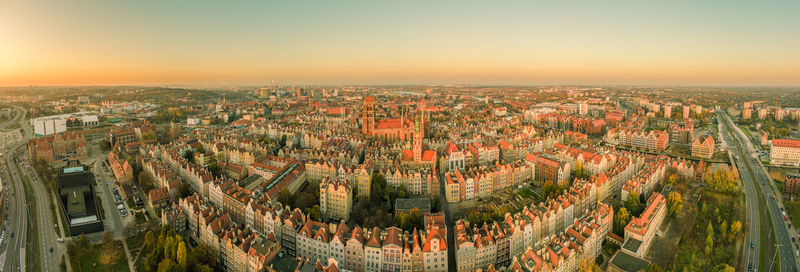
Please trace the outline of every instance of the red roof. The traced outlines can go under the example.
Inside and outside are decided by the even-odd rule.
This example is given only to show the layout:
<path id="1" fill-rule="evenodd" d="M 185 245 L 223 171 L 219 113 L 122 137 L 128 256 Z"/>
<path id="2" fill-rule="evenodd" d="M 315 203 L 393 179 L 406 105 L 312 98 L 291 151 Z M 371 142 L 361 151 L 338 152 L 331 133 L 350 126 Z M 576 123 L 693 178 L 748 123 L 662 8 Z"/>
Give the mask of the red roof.
<path id="1" fill-rule="evenodd" d="M 772 144 L 774 145 L 772 146 L 785 147 L 800 148 L 800 140 L 780 139 L 774 139 Z"/>

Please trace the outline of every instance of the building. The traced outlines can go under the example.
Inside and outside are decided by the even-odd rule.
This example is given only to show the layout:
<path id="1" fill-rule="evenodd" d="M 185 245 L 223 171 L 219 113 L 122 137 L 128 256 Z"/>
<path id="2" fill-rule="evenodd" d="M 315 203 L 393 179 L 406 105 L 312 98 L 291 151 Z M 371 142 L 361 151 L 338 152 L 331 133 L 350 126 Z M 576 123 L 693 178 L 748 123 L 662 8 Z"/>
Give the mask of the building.
<path id="1" fill-rule="evenodd" d="M 320 211 L 323 218 L 348 221 L 351 209 L 353 198 L 352 189 L 348 181 L 340 182 L 336 179 L 332 179 L 327 177 L 322 180 L 319 186 L 320 194 Z"/>
<path id="2" fill-rule="evenodd" d="M 709 159 L 713 156 L 715 143 L 714 138 L 710 135 L 704 138 L 702 137 L 695 139 L 693 143 L 691 152 L 693 157 Z"/>
<path id="3" fill-rule="evenodd" d="M 80 165 L 78 161 L 71 161 L 58 174 L 56 184 L 61 212 L 66 216 L 68 221 L 69 233 L 77 234 L 80 233 L 87 233 L 102 232 L 104 228 L 101 218 L 99 205 L 95 201 L 96 199 L 92 174 L 85 166 Z"/>
<path id="4" fill-rule="evenodd" d="M 548 181 L 553 182 L 561 187 L 568 183 L 571 170 L 571 166 L 563 161 L 552 156 L 544 155 L 536 157 L 534 180 L 541 185 Z"/>
<path id="5" fill-rule="evenodd" d="M 742 118 L 745 119 L 751 119 L 752 117 L 752 108 L 746 108 L 742 110 Z"/>
<path id="6" fill-rule="evenodd" d="M 782 139 L 773 139 L 771 144 L 770 155 L 770 164 L 777 165 L 783 165 L 800 166 L 800 140 Z"/>
<path id="7" fill-rule="evenodd" d="M 374 134 L 375 126 L 374 111 L 375 101 L 372 96 L 367 96 L 364 100 L 363 104 L 362 126 L 362 134 L 367 136 L 371 136 Z"/>
<path id="8" fill-rule="evenodd" d="M 666 215 L 666 199 L 658 192 L 652 194 L 647 201 L 648 205 L 644 212 L 638 217 L 631 219 L 625 229 L 625 241 L 620 249 L 638 257 L 644 257 L 648 250 L 654 236 L 663 220 Z"/>
<path id="9" fill-rule="evenodd" d="M 34 129 L 34 133 L 38 135 L 45 136 L 63 132 L 67 131 L 67 124 L 66 122 L 67 118 L 59 115 L 60 116 L 52 116 L 36 118 L 29 120 Z"/>
<path id="10" fill-rule="evenodd" d="M 635 272 L 644 271 L 650 265 L 650 261 L 641 258 L 630 254 L 622 250 L 618 250 L 611 258 L 608 265 L 608 272 Z"/>
<path id="11" fill-rule="evenodd" d="M 62 159 L 69 160 L 85 159 L 88 155 L 88 149 L 86 144 L 86 140 L 83 134 L 78 132 L 64 132 L 55 134 L 51 136 L 38 138 L 29 140 L 27 147 L 31 158 L 38 160 L 43 160 L 50 164 Z"/>
<path id="12" fill-rule="evenodd" d="M 800 175 L 794 174 L 788 174 L 786 175 L 786 179 L 783 190 L 785 194 L 791 194 L 797 196 L 800 191 Z"/>

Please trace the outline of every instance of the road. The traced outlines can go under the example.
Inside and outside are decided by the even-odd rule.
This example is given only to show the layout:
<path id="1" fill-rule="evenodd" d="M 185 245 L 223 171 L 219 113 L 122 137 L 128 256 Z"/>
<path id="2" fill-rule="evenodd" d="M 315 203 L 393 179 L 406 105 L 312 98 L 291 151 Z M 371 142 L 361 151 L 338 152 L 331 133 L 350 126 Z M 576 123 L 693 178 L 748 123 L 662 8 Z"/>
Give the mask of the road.
<path id="1" fill-rule="evenodd" d="M 24 175 L 28 175 L 30 181 L 36 198 L 36 206 L 37 226 L 39 239 L 40 257 L 42 271 L 59 271 L 59 265 L 61 262 L 61 258 L 66 252 L 65 244 L 56 242 L 60 236 L 56 233 L 55 222 L 53 222 L 53 217 L 51 213 L 51 195 L 47 190 L 45 185 L 31 167 L 27 159 L 22 159 L 20 164 Z M 63 229 L 63 226 L 59 226 L 59 230 Z M 53 252 L 50 252 L 50 248 L 53 248 Z"/>
<path id="2" fill-rule="evenodd" d="M 4 155 L 3 160 L 7 169 L 8 191 L 12 192 L 9 210 L 9 219 L 6 236 L 7 241 L 0 245 L 0 267 L 2 271 L 24 271 L 29 270 L 52 271 L 60 271 L 61 258 L 66 252 L 65 245 L 57 242 L 58 235 L 54 226 L 50 202 L 51 196 L 28 162 L 25 147 L 27 140 L 33 137 L 32 129 L 26 120 L 26 112 L 23 108 L 14 106 L 22 113 L 15 116 L 14 121 L 20 124 L 23 131 L 23 140 L 13 143 L 8 148 L 1 151 Z M 38 224 L 35 224 L 38 240 L 38 249 L 25 244 L 27 228 L 34 226 L 33 222 L 34 218 Z M 29 213 L 28 209 L 33 209 L 33 199 L 26 199 L 24 180 L 29 181 L 31 192 L 35 196 L 36 210 Z M 26 261 L 26 250 L 33 253 L 38 260 L 33 264 Z M 11 231 L 15 234 L 15 238 L 10 238 Z M 59 226 L 59 230 L 63 230 L 63 226 Z M 54 252 L 49 252 L 52 246 Z"/>
<path id="3" fill-rule="evenodd" d="M 780 203 L 781 195 L 775 193 L 777 190 L 765 169 L 759 160 L 755 149 L 749 139 L 730 119 L 726 114 L 718 114 L 718 116 L 722 116 L 721 121 L 725 122 L 737 133 L 733 133 L 734 138 L 740 143 L 745 144 L 737 146 L 738 153 L 746 153 L 748 156 L 742 156 L 741 160 L 750 171 L 747 172 L 753 176 L 755 187 L 760 189 L 766 204 L 766 208 L 755 211 L 761 213 L 767 211 L 772 221 L 773 229 L 768 232 L 776 234 L 777 244 L 771 246 L 777 246 L 777 255 L 767 256 L 763 262 L 767 271 L 776 271 L 774 261 L 776 257 L 780 260 L 780 271 L 798 271 L 798 266 L 795 257 L 795 252 L 792 246 L 791 237 L 788 230 L 788 226 L 782 214 Z M 770 237 L 769 241 L 773 241 Z"/>
<path id="4" fill-rule="evenodd" d="M 751 265 L 755 268 L 759 268 L 760 261 L 761 238 L 762 233 L 761 226 L 761 213 L 763 202 L 758 196 L 755 189 L 752 177 L 745 167 L 742 161 L 745 157 L 738 145 L 738 141 L 734 140 L 726 126 L 720 120 L 719 125 L 721 140 L 733 156 L 737 168 L 740 174 L 745 196 L 747 217 L 747 233 L 745 237 L 745 245 L 743 262 L 741 268 L 745 269 Z"/>
<path id="5" fill-rule="evenodd" d="M 3 248 L 0 251 L 0 256 L 2 256 L 3 271 L 25 271 L 26 267 L 25 255 L 26 245 L 26 234 L 28 223 L 27 204 L 25 195 L 23 182 L 17 169 L 13 154 L 9 154 L 8 150 L 4 150 L 3 155 L 7 172 L 7 189 L 11 196 L 9 214 L 9 221 L 7 221 L 6 234 Z"/>
<path id="6" fill-rule="evenodd" d="M 105 214 L 104 227 L 106 231 L 112 231 L 113 236 L 117 238 L 122 237 L 123 221 L 114 199 L 112 192 L 113 182 L 107 173 L 103 170 L 102 163 L 103 162 L 102 157 L 94 163 L 94 169 L 93 171 L 99 183 L 95 187 L 99 194 L 102 194 L 102 204 Z"/>

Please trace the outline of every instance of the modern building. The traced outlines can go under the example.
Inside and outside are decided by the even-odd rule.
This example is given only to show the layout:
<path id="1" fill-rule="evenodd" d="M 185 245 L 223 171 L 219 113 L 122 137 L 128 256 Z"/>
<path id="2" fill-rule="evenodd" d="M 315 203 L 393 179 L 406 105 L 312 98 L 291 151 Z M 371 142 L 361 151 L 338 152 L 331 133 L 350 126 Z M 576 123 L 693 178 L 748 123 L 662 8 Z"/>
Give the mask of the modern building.
<path id="1" fill-rule="evenodd" d="M 104 228 L 100 213 L 100 209 L 95 200 L 95 194 L 93 176 L 86 166 L 80 165 L 78 161 L 70 161 L 66 167 L 62 168 L 57 177 L 57 190 L 59 197 L 59 202 L 62 213 L 66 215 L 68 221 L 69 233 L 75 235 L 83 233 L 103 232 Z"/>
<path id="2" fill-rule="evenodd" d="M 771 146 L 770 153 L 770 164 L 777 165 L 789 165 L 796 166 L 800 165 L 800 140 L 782 139 L 773 139 Z"/>

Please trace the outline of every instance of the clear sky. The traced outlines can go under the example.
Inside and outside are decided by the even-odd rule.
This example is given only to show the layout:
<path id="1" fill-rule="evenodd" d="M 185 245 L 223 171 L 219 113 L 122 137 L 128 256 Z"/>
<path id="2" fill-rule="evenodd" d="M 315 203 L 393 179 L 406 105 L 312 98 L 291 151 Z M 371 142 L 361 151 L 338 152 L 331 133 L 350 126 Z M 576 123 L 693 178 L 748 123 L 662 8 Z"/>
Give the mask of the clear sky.
<path id="1" fill-rule="evenodd" d="M 723 85 L 800 85 L 800 1 L 677 0 L 663 1 L 531 1 L 235 1 L 41 1 L 0 1 L 0 86 L 57 85 L 184 84 L 267 84 L 272 79 L 284 84 L 587 84 Z"/>

